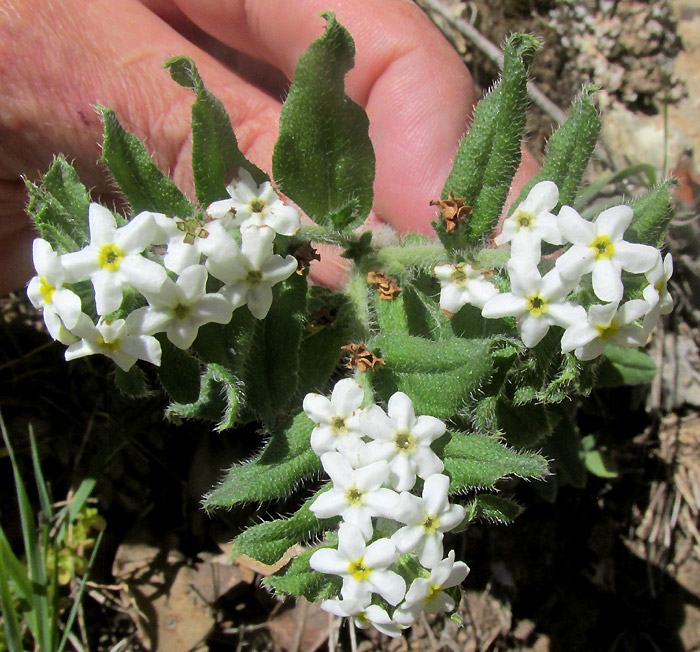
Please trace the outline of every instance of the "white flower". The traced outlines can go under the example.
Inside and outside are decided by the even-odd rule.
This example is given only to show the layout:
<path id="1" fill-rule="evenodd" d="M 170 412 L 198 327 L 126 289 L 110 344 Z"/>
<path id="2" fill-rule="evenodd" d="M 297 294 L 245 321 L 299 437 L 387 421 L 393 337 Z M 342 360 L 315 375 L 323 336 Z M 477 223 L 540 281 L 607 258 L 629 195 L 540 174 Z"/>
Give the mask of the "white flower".
<path id="1" fill-rule="evenodd" d="M 152 244 L 157 233 L 155 221 L 150 213 L 140 214 L 123 227 L 117 228 L 115 218 L 109 210 L 95 203 L 90 203 L 88 216 L 91 240 L 89 245 L 80 251 L 62 255 L 61 261 L 66 271 L 66 282 L 74 282 L 90 278 L 94 287 L 97 313 L 101 315 L 108 314 L 118 309 L 122 300 L 122 291 L 125 286 L 132 286 L 141 292 L 157 292 L 165 281 L 166 275 L 164 268 L 139 254 Z"/>
<path id="2" fill-rule="evenodd" d="M 668 290 L 667 285 L 673 273 L 673 261 L 670 253 L 665 256 L 662 262 L 661 256 L 658 257 L 656 265 L 645 274 L 650 284 L 643 290 L 643 296 L 649 305 L 650 309 L 644 320 L 643 326 L 647 334 L 658 321 L 661 315 L 669 314 L 673 309 L 673 300 Z"/>
<path id="3" fill-rule="evenodd" d="M 160 365 L 161 351 L 159 342 L 152 336 L 139 333 L 136 327 L 129 318 L 116 320 L 110 323 L 101 320 L 96 327 L 86 314 L 81 314 L 77 324 L 72 332 L 82 339 L 70 345 L 65 353 L 65 359 L 70 360 L 94 354 L 102 354 L 112 359 L 123 371 L 128 371 L 137 359 L 143 359 L 155 365 Z"/>
<path id="4" fill-rule="evenodd" d="M 383 597 L 389 604 L 396 605 L 403 599 L 406 587 L 403 578 L 387 568 L 398 559 L 399 554 L 394 545 L 389 539 L 379 539 L 368 546 L 359 529 L 351 523 L 341 523 L 338 533 L 338 550 L 326 548 L 318 550 L 310 557 L 309 564 L 311 568 L 322 573 L 338 575 L 343 579 L 341 594 L 343 598 L 367 604 L 372 593 L 376 593 Z"/>
<path id="5" fill-rule="evenodd" d="M 585 308 L 564 300 L 572 288 L 574 283 L 563 281 L 555 267 L 542 278 L 537 268 L 529 261 L 516 258 L 510 261 L 508 269 L 511 280 L 511 292 L 499 294 L 487 302 L 482 311 L 484 318 L 498 318 L 506 316 L 514 316 L 518 318 L 521 337 L 527 347 L 534 347 L 540 342 L 552 325 L 557 325 L 566 328 L 585 319 Z"/>
<path id="6" fill-rule="evenodd" d="M 443 533 L 452 529 L 461 523 L 465 515 L 465 510 L 461 505 L 450 504 L 448 500 L 449 478 L 441 474 L 434 474 L 426 479 L 421 498 L 408 492 L 401 493 L 401 507 L 396 513 L 396 519 L 406 524 L 390 538 L 402 554 L 416 552 L 420 563 L 427 568 L 433 568 L 442 558 L 442 549 Z"/>
<path id="7" fill-rule="evenodd" d="M 352 457 L 353 453 L 362 445 L 363 441 L 359 425 L 360 407 L 364 398 L 364 392 L 361 386 L 353 379 L 347 378 L 337 382 L 334 388 L 330 399 L 315 393 L 307 394 L 303 401 L 303 409 L 306 414 L 316 425 L 311 434 L 311 447 L 318 456 L 330 451 L 339 450 L 347 457 Z"/>
<path id="8" fill-rule="evenodd" d="M 366 629 L 371 625 L 375 627 L 379 632 L 394 638 L 401 636 L 401 632 L 405 627 L 394 622 L 387 612 L 378 605 L 374 605 L 362 604 L 362 602 L 344 599 L 340 600 L 325 600 L 321 605 L 322 609 L 336 616 L 352 618 L 355 626 L 361 629 Z"/>
<path id="9" fill-rule="evenodd" d="M 273 244 L 275 233 L 271 228 L 265 226 L 261 227 L 249 226 L 242 229 L 242 242 L 240 251 L 234 246 L 220 258 L 209 257 L 206 262 L 207 268 L 211 274 L 226 284 L 220 291 L 231 303 L 235 308 L 246 304 L 256 319 L 263 319 L 267 314 L 272 303 L 272 286 L 289 277 L 297 268 L 297 260 L 292 256 L 283 257 L 273 253 Z"/>
<path id="10" fill-rule="evenodd" d="M 179 274 L 183 270 L 188 267 L 199 264 L 203 255 L 216 258 L 225 256 L 232 248 L 237 246 L 235 240 L 227 230 L 228 225 L 232 222 L 230 216 L 215 220 L 200 220 L 195 217 L 186 218 L 170 217 L 163 214 L 151 213 L 160 231 L 157 241 L 168 244 L 163 263 L 166 268 Z"/>
<path id="11" fill-rule="evenodd" d="M 366 540 L 372 537 L 372 517 L 379 516 L 394 518 L 399 505 L 399 494 L 381 486 L 389 477 L 389 467 L 386 461 L 381 460 L 359 469 L 353 469 L 343 454 L 333 451 L 321 455 L 321 461 L 324 469 L 333 482 L 333 487 L 317 497 L 309 509 L 319 518 L 328 518 L 340 515 L 344 521 L 355 524 L 361 531 Z"/>
<path id="12" fill-rule="evenodd" d="M 411 625 L 422 611 L 429 613 L 442 613 L 454 610 L 456 602 L 443 590 L 459 585 L 466 577 L 469 572 L 468 566 L 462 562 L 454 562 L 455 553 L 451 550 L 447 557 L 438 563 L 432 570 L 429 578 L 418 578 L 413 581 L 405 596 L 405 600 L 394 613 L 393 617 L 395 622 L 407 626 Z"/>
<path id="13" fill-rule="evenodd" d="M 412 401 L 407 395 L 397 391 L 388 401 L 388 415 L 377 405 L 368 406 L 360 416 L 360 426 L 363 433 L 374 440 L 366 444 L 360 451 L 360 461 L 365 464 L 381 459 L 387 460 L 391 469 L 390 482 L 395 491 L 408 491 L 415 485 L 416 475 L 424 479 L 433 474 L 441 472 L 444 468 L 444 464 L 431 449 L 431 443 L 444 434 L 446 428 L 443 422 L 433 416 L 422 416 L 416 417 Z"/>
<path id="14" fill-rule="evenodd" d="M 27 295 L 34 307 L 42 309 L 45 322 L 50 333 L 53 338 L 65 344 L 69 344 L 75 341 L 67 331 L 75 326 L 81 313 L 81 302 L 79 297 L 69 289 L 62 287 L 65 277 L 65 273 L 59 257 L 52 249 L 51 244 L 40 238 L 33 240 L 33 262 L 38 275 L 31 279 L 27 287 Z"/>
<path id="15" fill-rule="evenodd" d="M 213 202 L 207 209 L 208 216 L 218 220 L 234 211 L 233 223 L 245 227 L 250 225 L 271 227 L 276 232 L 287 236 L 292 235 L 300 229 L 300 214 L 294 207 L 284 204 L 269 182 L 265 182 L 258 187 L 247 169 L 240 168 L 238 172 L 239 178 L 233 181 L 226 189 L 232 199 Z"/>
<path id="16" fill-rule="evenodd" d="M 643 345 L 646 338 L 646 334 L 643 328 L 634 322 L 648 312 L 649 306 L 645 300 L 633 300 L 627 302 L 618 308 L 618 303 L 612 303 L 601 305 L 594 305 L 589 308 L 586 322 L 574 325 L 567 329 L 562 337 L 561 346 L 562 352 L 567 352 L 575 349 L 575 355 L 582 360 L 588 360 L 598 357 L 609 343 L 614 343 L 623 347 L 632 348 Z"/>
<path id="17" fill-rule="evenodd" d="M 467 304 L 471 304 L 481 308 L 487 301 L 498 293 L 498 289 L 490 282 L 486 280 L 484 274 L 467 263 L 463 262 L 458 264 L 447 264 L 436 266 L 433 270 L 441 285 L 440 302 L 440 308 L 451 313 L 457 313 L 461 307 Z"/>
<path id="18" fill-rule="evenodd" d="M 231 320 L 233 306 L 219 293 L 206 293 L 207 270 L 203 265 L 194 265 L 184 269 L 175 283 L 169 277 L 157 293 L 145 295 L 151 305 L 136 310 L 129 315 L 133 323 L 138 323 L 141 332 L 150 335 L 160 332 L 165 332 L 169 340 L 176 346 L 182 349 L 188 349 L 196 337 L 200 326 L 211 322 L 226 324 Z"/>
<path id="19" fill-rule="evenodd" d="M 557 245 L 561 245 L 564 241 L 557 225 L 557 218 L 550 212 L 557 204 L 559 200 L 559 191 L 555 183 L 551 181 L 543 181 L 533 186 L 527 197 L 504 222 L 501 234 L 494 239 L 495 245 L 501 245 L 511 241 L 512 255 L 527 259 L 537 264 L 540 258 L 542 240 Z"/>
<path id="20" fill-rule="evenodd" d="M 623 235 L 633 217 L 633 211 L 629 206 L 621 205 L 604 210 L 594 222 L 587 221 L 569 206 L 562 207 L 558 217 L 558 226 L 564 237 L 574 245 L 557 259 L 556 264 L 563 278 L 578 281 L 583 275 L 591 271 L 594 293 L 602 300 L 608 302 L 620 302 L 624 289 L 620 274 L 623 269 L 633 273 L 641 273 L 649 271 L 654 265 L 658 257 L 658 250 L 651 246 L 623 241 Z"/>

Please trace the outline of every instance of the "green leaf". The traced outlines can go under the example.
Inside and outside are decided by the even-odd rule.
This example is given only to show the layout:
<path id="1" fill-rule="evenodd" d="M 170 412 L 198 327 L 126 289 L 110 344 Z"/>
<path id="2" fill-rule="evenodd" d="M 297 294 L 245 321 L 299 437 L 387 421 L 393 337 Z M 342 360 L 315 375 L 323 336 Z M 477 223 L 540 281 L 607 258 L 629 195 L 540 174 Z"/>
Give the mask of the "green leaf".
<path id="1" fill-rule="evenodd" d="M 142 398 L 148 396 L 150 392 L 147 385 L 145 375 L 142 369 L 137 365 L 133 365 L 127 372 L 118 367 L 115 368 L 115 382 L 118 388 L 124 395 L 136 398 Z"/>
<path id="2" fill-rule="evenodd" d="M 475 487 L 491 487 L 501 478 L 508 475 L 514 475 L 525 478 L 542 478 L 549 474 L 547 462 L 541 455 L 529 452 L 520 452 L 506 446 L 496 438 L 458 432 L 451 432 L 443 450 L 438 451 L 443 444 L 441 439 L 432 446 L 444 460 L 446 473 L 450 476 L 450 492 L 454 493 Z"/>
<path id="3" fill-rule="evenodd" d="M 525 34 L 513 34 L 506 43 L 503 73 L 501 81 L 477 106 L 471 128 L 460 144 L 455 162 L 442 192 L 443 200 L 452 192 L 455 197 L 465 199 L 465 203 L 473 207 L 473 213 L 465 229 L 458 228 L 454 236 L 445 233 L 443 228 L 437 231 L 444 243 L 452 248 L 460 248 L 469 243 L 477 243 L 495 227 L 499 217 L 514 175 L 520 162 L 522 135 L 525 123 L 527 72 L 534 55 L 541 43 L 533 37 Z"/>
<path id="4" fill-rule="evenodd" d="M 309 565 L 309 559 L 316 551 L 322 548 L 335 548 L 337 544 L 337 535 L 329 535 L 328 540 L 325 544 L 304 552 L 295 558 L 281 570 L 269 576 L 263 580 L 263 584 L 272 588 L 277 594 L 302 596 L 310 602 L 315 602 L 326 598 L 330 598 L 339 594 L 341 586 L 341 580 L 339 576 L 323 574 L 311 569 Z"/>
<path id="5" fill-rule="evenodd" d="M 88 214 L 89 199 L 86 189 L 80 181 L 73 167 L 62 157 L 56 157 L 50 169 L 43 178 L 40 187 L 26 180 L 29 197 L 28 213 L 39 229 L 42 238 L 46 239 L 57 253 L 65 253 L 79 250 L 89 243 Z"/>
<path id="6" fill-rule="evenodd" d="M 513 522 L 522 511 L 521 507 L 518 503 L 511 499 L 491 494 L 478 494 L 470 504 L 466 505 L 466 521 L 470 522 L 476 519 L 481 519 L 501 524 L 508 524 Z"/>
<path id="7" fill-rule="evenodd" d="M 339 293 L 313 285 L 309 290 L 308 318 L 301 342 L 299 356 L 299 384 L 296 395 L 301 400 L 308 392 L 324 392 L 331 375 L 336 368 L 342 353 L 341 346 L 352 340 L 349 327 L 350 319 L 349 306 L 345 297 Z"/>
<path id="8" fill-rule="evenodd" d="M 630 242 L 646 244 L 657 247 L 662 247 L 664 237 L 673 216 L 673 207 L 670 196 L 670 189 L 680 183 L 675 179 L 668 179 L 660 184 L 657 188 L 629 203 L 635 214 L 631 224 L 625 233 L 625 240 Z"/>
<path id="9" fill-rule="evenodd" d="M 233 466 L 222 483 L 206 497 L 204 505 L 207 509 L 218 507 L 229 507 L 239 503 L 254 501 L 265 501 L 288 496 L 301 481 L 321 469 L 320 459 L 310 447 L 310 435 L 315 424 L 302 412 L 284 426 L 271 434 L 268 443 L 260 456 L 250 463 Z"/>
<path id="10" fill-rule="evenodd" d="M 508 443 L 519 448 L 531 448 L 539 444 L 551 434 L 552 430 L 548 412 L 544 405 L 531 403 L 524 405 L 518 405 L 505 399 L 498 401 L 497 410 L 497 422 L 499 430 L 502 431 Z"/>
<path id="11" fill-rule="evenodd" d="M 308 285 L 305 277 L 293 274 L 290 278 L 275 286 L 273 302 L 266 318 L 257 322 L 254 333 L 245 350 L 245 361 L 242 375 L 247 402 L 246 407 L 269 428 L 274 426 L 276 418 L 287 412 L 296 393 L 299 380 L 299 353 L 301 340 L 304 329 L 303 323 Z"/>
<path id="12" fill-rule="evenodd" d="M 161 345 L 162 354 L 160 367 L 158 371 L 161 384 L 172 400 L 178 403 L 190 403 L 198 400 L 200 392 L 200 363 L 185 351 L 175 346 L 165 336 L 158 338 Z"/>
<path id="13" fill-rule="evenodd" d="M 596 387 L 613 387 L 649 383 L 656 377 L 657 368 L 651 357 L 641 350 L 625 348 L 612 344 L 607 346 L 604 352 L 605 361 L 600 365 L 596 381 Z"/>
<path id="14" fill-rule="evenodd" d="M 134 214 L 144 211 L 160 212 L 170 216 L 187 217 L 194 215 L 194 208 L 169 177 L 163 174 L 156 166 L 142 142 L 134 135 L 124 130 L 113 110 L 103 107 L 97 107 L 104 124 L 103 160 L 126 197 Z"/>
<path id="15" fill-rule="evenodd" d="M 461 411 L 472 394 L 478 390 L 491 373 L 492 364 L 489 352 L 490 344 L 488 340 L 473 340 L 457 339 L 433 341 L 408 335 L 382 334 L 372 341 L 370 349 L 379 346 L 381 357 L 386 361 L 386 366 L 379 367 L 374 371 L 375 387 L 385 401 L 396 391 L 402 391 L 412 398 L 417 414 L 426 414 L 446 419 Z"/>
<path id="16" fill-rule="evenodd" d="M 509 209 L 511 214 L 527 196 L 534 185 L 545 180 L 553 181 L 560 190 L 559 205 L 573 205 L 583 176 L 595 147 L 601 126 L 599 115 L 591 100 L 595 88 L 589 87 L 584 89 L 575 101 L 568 119 L 551 137 L 545 162 L 539 171 L 523 188 L 518 198 Z"/>
<path id="17" fill-rule="evenodd" d="M 201 378 L 198 399 L 192 403 L 174 403 L 166 410 L 166 418 L 177 422 L 180 418 L 200 419 L 218 422 L 216 429 L 220 431 L 233 427 L 237 413 L 239 402 L 239 397 L 236 378 L 228 368 L 214 363 L 210 363 Z"/>
<path id="18" fill-rule="evenodd" d="M 588 435 L 581 440 L 582 450 L 581 455 L 586 469 L 592 474 L 605 479 L 615 478 L 619 476 L 619 472 L 616 463 L 607 455 L 599 449 L 595 448 L 595 439 L 593 435 Z"/>
<path id="19" fill-rule="evenodd" d="M 581 445 L 581 439 L 577 428 L 566 413 L 559 421 L 551 436 L 544 445 L 544 451 L 548 457 L 553 458 L 553 466 L 557 477 L 548 479 L 554 481 L 550 487 L 550 501 L 554 499 L 560 481 L 578 488 L 586 487 L 586 469 L 583 463 L 583 451 Z"/>
<path id="20" fill-rule="evenodd" d="M 319 533 L 334 527 L 339 522 L 339 517 L 318 520 L 309 509 L 311 505 L 320 494 L 330 489 L 332 485 L 328 484 L 322 488 L 311 498 L 291 517 L 264 522 L 249 528 L 236 538 L 232 544 L 232 550 L 234 554 L 244 554 L 266 564 L 271 565 L 277 562 L 291 546 L 308 540 Z"/>
<path id="21" fill-rule="evenodd" d="M 279 135 L 273 155 L 273 173 L 281 191 L 291 199 L 318 224 L 349 230 L 359 225 L 369 213 L 373 203 L 374 153 L 368 132 L 369 122 L 364 110 L 344 93 L 344 76 L 353 67 L 355 50 L 353 41 L 347 30 L 337 22 L 332 12 L 321 14 L 328 22 L 325 32 L 300 57 L 294 73 L 294 79 L 281 112 Z M 358 208 L 348 215 L 346 206 L 354 199 Z"/>
<path id="22" fill-rule="evenodd" d="M 240 150 L 228 116 L 222 102 L 206 89 L 194 63 L 188 56 L 176 56 L 165 62 L 164 67 L 168 68 L 174 81 L 184 87 L 192 89 L 197 96 L 192 106 L 192 129 L 193 137 L 192 166 L 197 198 L 201 207 L 205 208 L 214 201 L 229 198 L 225 185 L 242 168 L 246 169 L 258 185 L 269 180 L 269 176 L 244 157 Z"/>

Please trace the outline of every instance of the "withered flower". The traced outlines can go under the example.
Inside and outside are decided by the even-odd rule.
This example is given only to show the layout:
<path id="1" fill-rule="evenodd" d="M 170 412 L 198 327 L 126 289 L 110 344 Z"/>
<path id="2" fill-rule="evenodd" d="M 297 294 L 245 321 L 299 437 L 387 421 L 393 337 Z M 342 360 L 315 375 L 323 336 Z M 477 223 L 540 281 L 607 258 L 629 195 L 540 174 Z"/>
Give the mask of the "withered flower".
<path id="1" fill-rule="evenodd" d="M 402 288 L 399 286 L 394 278 L 383 273 L 371 271 L 367 274 L 366 281 L 369 285 L 377 290 L 382 300 L 393 300 L 402 292 Z"/>
<path id="2" fill-rule="evenodd" d="M 473 213 L 473 208 L 469 205 L 465 204 L 466 198 L 455 198 L 451 190 L 447 200 L 431 200 L 429 205 L 437 206 L 445 219 L 446 231 L 448 233 L 452 232 L 459 224 L 466 223 L 468 219 Z"/>
<path id="3" fill-rule="evenodd" d="M 309 267 L 310 262 L 313 260 L 321 261 L 321 258 L 317 250 L 312 246 L 310 242 L 305 242 L 296 249 L 292 254 L 297 260 L 298 264 L 296 272 L 297 274 L 302 275 Z"/>
<path id="4" fill-rule="evenodd" d="M 377 364 L 386 365 L 385 361 L 378 357 L 368 350 L 363 341 L 359 344 L 352 343 L 341 347 L 341 349 L 349 351 L 351 355 L 346 364 L 347 369 L 351 369 L 356 366 L 362 371 L 366 371 L 370 369 L 374 370 Z"/>

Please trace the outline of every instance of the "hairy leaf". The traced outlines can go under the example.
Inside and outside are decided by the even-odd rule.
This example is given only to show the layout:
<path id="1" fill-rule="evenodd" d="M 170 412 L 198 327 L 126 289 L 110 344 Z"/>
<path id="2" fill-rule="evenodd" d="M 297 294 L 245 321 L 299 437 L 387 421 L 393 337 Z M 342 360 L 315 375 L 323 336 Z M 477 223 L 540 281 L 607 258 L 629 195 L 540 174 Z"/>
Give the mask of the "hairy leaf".
<path id="1" fill-rule="evenodd" d="M 649 383 L 656 377 L 657 368 L 651 357 L 641 350 L 625 348 L 615 345 L 610 345 L 605 349 L 603 362 L 600 366 L 596 382 L 597 387 L 613 387 Z"/>
<path id="2" fill-rule="evenodd" d="M 269 565 L 276 563 L 292 545 L 307 541 L 321 532 L 334 527 L 339 520 L 339 517 L 318 520 L 309 508 L 319 495 L 332 487 L 328 484 L 322 488 L 311 498 L 291 517 L 261 523 L 249 528 L 233 540 L 232 549 L 234 553 L 241 553 Z"/>
<path id="3" fill-rule="evenodd" d="M 314 549 L 306 551 L 295 558 L 281 570 L 263 580 L 263 584 L 272 588 L 277 594 L 302 596 L 310 602 L 315 602 L 322 599 L 334 597 L 339 594 L 341 586 L 341 577 L 334 575 L 322 574 L 310 568 L 309 559 L 318 549 L 335 547 L 337 543 L 337 536 L 330 534 L 326 543 Z"/>
<path id="4" fill-rule="evenodd" d="M 172 79 L 182 86 L 193 90 L 197 96 L 192 106 L 192 132 L 193 136 L 192 165 L 197 198 L 201 207 L 205 208 L 214 201 L 229 198 L 226 185 L 241 167 L 246 169 L 258 184 L 270 180 L 266 173 L 245 158 L 241 152 L 227 113 L 221 101 L 205 88 L 204 84 L 192 59 L 185 56 L 178 56 L 168 60 L 163 66 L 169 69 Z"/>
<path id="5" fill-rule="evenodd" d="M 144 211 L 160 212 L 170 216 L 188 217 L 194 214 L 194 207 L 176 186 L 173 181 L 158 169 L 142 142 L 134 135 L 124 130 L 113 110 L 103 107 L 97 107 L 104 124 L 104 138 L 102 159 L 109 169 L 129 203 L 134 214 Z"/>
<path id="6" fill-rule="evenodd" d="M 673 207 L 671 202 L 670 193 L 671 188 L 679 183 L 676 179 L 670 179 L 661 183 L 658 187 L 646 194 L 629 203 L 634 212 L 632 223 L 625 233 L 625 241 L 646 244 L 658 247 L 662 247 L 663 239 L 673 215 Z"/>
<path id="7" fill-rule="evenodd" d="M 373 201 L 374 155 L 368 132 L 369 121 L 363 109 L 344 93 L 344 77 L 354 64 L 354 44 L 347 30 L 338 23 L 332 11 L 323 14 L 328 23 L 325 32 L 301 56 L 295 70 L 293 82 L 281 112 L 279 135 L 273 155 L 273 173 L 280 190 L 296 203 L 317 223 L 348 230 L 360 224 L 370 211 Z M 355 208 L 350 214 L 346 209 L 353 200 Z"/>
<path id="8" fill-rule="evenodd" d="M 473 487 L 491 487 L 501 478 L 508 475 L 514 475 L 526 478 L 544 478 L 548 473 L 547 461 L 540 455 L 529 452 L 520 452 L 506 446 L 497 439 L 480 435 L 451 432 L 442 452 L 446 471 L 450 477 L 450 492 L 454 493 Z M 438 450 L 442 443 L 442 439 L 434 444 L 434 449 Z"/>
<path id="9" fill-rule="evenodd" d="M 239 503 L 254 501 L 266 501 L 287 496 L 304 478 L 320 471 L 321 467 L 320 459 L 310 447 L 310 435 L 315 424 L 302 412 L 284 426 L 270 435 L 270 440 L 258 458 L 246 464 L 232 466 L 222 483 L 207 496 L 204 504 L 207 509 L 218 507 L 229 507 Z"/>
<path id="10" fill-rule="evenodd" d="M 470 504 L 465 505 L 467 514 L 465 519 L 469 522 L 478 519 L 482 519 L 502 524 L 508 524 L 514 521 L 519 516 L 522 511 L 521 506 L 513 500 L 508 498 L 491 494 L 478 494 Z"/>

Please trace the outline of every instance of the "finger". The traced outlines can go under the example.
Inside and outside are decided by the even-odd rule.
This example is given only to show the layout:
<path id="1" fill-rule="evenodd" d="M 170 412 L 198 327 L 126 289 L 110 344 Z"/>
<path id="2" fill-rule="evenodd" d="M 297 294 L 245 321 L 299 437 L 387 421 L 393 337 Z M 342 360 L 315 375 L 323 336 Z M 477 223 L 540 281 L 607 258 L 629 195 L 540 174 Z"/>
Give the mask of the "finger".
<path id="1" fill-rule="evenodd" d="M 279 68 L 291 78 L 298 58 L 312 40 L 322 33 L 325 22 L 319 15 L 324 10 L 335 9 L 339 21 L 351 32 L 356 44 L 356 66 L 347 76 L 346 89 L 352 98 L 366 107 L 370 120 L 370 133 L 376 150 L 375 211 L 399 230 L 428 232 L 434 213 L 428 202 L 439 196 L 475 98 L 471 79 L 459 56 L 418 8 L 406 0 L 356 0 L 352 1 L 298 0 L 283 2 L 264 0 L 249 3 L 242 0 L 174 0 L 179 8 L 203 29 L 229 45 Z"/>
<path id="2" fill-rule="evenodd" d="M 116 3 L 106 0 L 50 0 L 9 0 L 0 14 L 0 82 L 3 88 L 0 116 L 0 180 L 14 185 L 23 174 L 34 180 L 49 167 L 54 153 L 61 152 L 74 162 L 83 181 L 100 193 L 112 189 L 104 170 L 95 165 L 99 157 L 102 126 L 93 106 L 104 105 L 114 109 L 124 126 L 146 142 L 160 168 L 171 173 L 177 184 L 192 196 L 190 116 L 192 93 L 176 85 L 162 68 L 164 61 L 177 53 L 194 57 L 207 84 L 226 104 L 243 153 L 263 168 L 269 169 L 279 116 L 279 103 L 195 46 L 135 0 Z M 27 219 L 22 215 L 26 199 L 20 192 L 3 195 L 3 210 L 0 214 L 0 236 L 26 230 Z M 5 274 L 0 285 L 15 287 L 27 279 L 17 267 Z M 26 246 L 6 235 L 2 246 L 13 251 Z"/>

